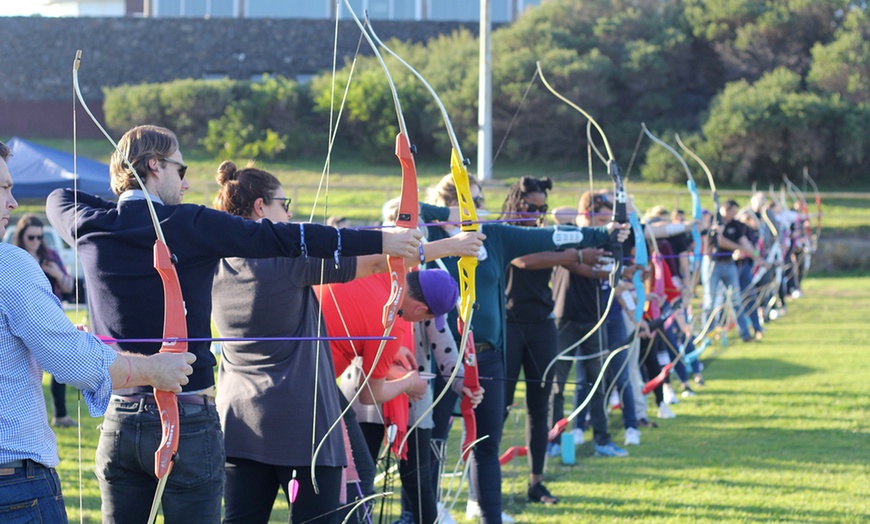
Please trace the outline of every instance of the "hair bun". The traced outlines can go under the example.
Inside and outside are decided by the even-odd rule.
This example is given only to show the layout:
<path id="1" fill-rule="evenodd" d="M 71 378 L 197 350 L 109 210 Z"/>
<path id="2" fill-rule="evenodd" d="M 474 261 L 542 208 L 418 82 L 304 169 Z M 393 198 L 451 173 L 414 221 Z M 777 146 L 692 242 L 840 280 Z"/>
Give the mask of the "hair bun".
<path id="1" fill-rule="evenodd" d="M 223 161 L 218 168 L 216 178 L 217 181 L 220 185 L 224 185 L 231 181 L 236 180 L 238 171 L 236 164 L 231 161 Z"/>

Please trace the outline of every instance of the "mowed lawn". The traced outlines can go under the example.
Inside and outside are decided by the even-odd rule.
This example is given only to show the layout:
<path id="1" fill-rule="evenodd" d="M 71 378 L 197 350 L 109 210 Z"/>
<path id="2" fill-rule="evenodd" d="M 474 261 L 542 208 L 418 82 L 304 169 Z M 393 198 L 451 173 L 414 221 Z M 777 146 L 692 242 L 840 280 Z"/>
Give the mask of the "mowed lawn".
<path id="1" fill-rule="evenodd" d="M 521 522 L 535 523 L 578 522 L 807 522 L 830 523 L 870 522 L 870 358 L 868 352 L 870 333 L 865 313 L 870 310 L 870 278 L 849 277 L 811 278 L 804 283 L 805 298 L 790 302 L 786 316 L 770 324 L 764 341 L 756 344 L 731 343 L 727 348 L 715 345 L 704 355 L 706 386 L 697 388 L 697 396 L 672 407 L 678 418 L 659 422 L 659 429 L 644 430 L 640 447 L 631 447 L 628 458 L 601 458 L 592 456 L 591 443 L 580 446 L 575 466 L 562 466 L 560 459 L 550 459 L 545 476 L 548 488 L 562 499 L 557 506 L 547 507 L 525 503 L 528 466 L 522 457 L 504 467 L 503 487 L 505 510 Z M 71 522 L 79 522 L 79 449 L 76 429 L 59 429 L 60 471 Z M 84 522 L 99 522 L 99 492 L 92 468 L 99 420 L 84 416 L 82 440 Z M 505 427 L 504 447 L 521 443 L 524 420 L 511 414 Z M 271 522 L 287 522 L 287 507 L 280 496 Z M 460 436 L 458 427 L 453 430 L 448 469 L 452 469 Z M 623 443 L 618 412 L 610 418 L 615 443 Z M 464 522 L 464 493 L 452 512 L 457 521 Z M 76 391 L 68 392 L 71 412 L 76 410 Z M 130 497 L 151 497 L 146 494 L 131 493 Z"/>

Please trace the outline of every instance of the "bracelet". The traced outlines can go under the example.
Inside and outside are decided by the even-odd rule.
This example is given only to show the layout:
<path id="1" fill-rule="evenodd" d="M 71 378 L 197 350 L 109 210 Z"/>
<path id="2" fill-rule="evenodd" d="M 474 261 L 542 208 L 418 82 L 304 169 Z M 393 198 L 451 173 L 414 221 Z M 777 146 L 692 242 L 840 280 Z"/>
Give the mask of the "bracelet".
<path id="1" fill-rule="evenodd" d="M 127 361 L 128 365 L 128 374 L 126 379 L 124 383 L 121 387 L 123 387 L 127 385 L 131 380 L 132 376 L 132 363 L 129 358 L 125 355 L 120 355 Z"/>
<path id="2" fill-rule="evenodd" d="M 583 250 L 578 248 L 577 251 L 577 257 L 578 263 L 583 264 Z"/>
<path id="3" fill-rule="evenodd" d="M 336 228 L 337 236 L 337 248 L 334 253 L 334 257 L 335 269 L 338 269 L 340 266 L 340 262 L 339 258 L 341 254 L 341 233 L 340 229 Z"/>
<path id="4" fill-rule="evenodd" d="M 422 242 L 419 246 L 419 260 L 421 265 L 426 263 L 423 245 Z"/>

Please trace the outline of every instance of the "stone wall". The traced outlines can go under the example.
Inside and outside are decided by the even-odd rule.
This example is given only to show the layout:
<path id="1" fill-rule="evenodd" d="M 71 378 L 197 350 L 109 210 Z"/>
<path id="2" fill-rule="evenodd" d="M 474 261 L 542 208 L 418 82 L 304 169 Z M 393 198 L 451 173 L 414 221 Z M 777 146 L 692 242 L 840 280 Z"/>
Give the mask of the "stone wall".
<path id="1" fill-rule="evenodd" d="M 33 107 L 48 107 L 47 102 L 72 104 L 72 67 L 76 50 L 83 49 L 82 65 L 79 72 L 83 94 L 89 102 L 102 100 L 101 87 L 213 76 L 225 76 L 235 79 L 247 79 L 267 73 L 294 78 L 330 69 L 333 61 L 334 20 L 255 19 L 115 18 L 0 18 L 0 31 L 4 41 L 0 61 L 0 104 L 7 112 L 0 114 L 0 138 L 25 133 L 29 136 L 57 136 L 57 128 L 71 129 L 71 113 L 57 115 L 57 126 L 46 126 L 38 122 L 55 120 L 52 116 L 34 118 Z M 454 22 L 404 22 L 376 21 L 376 28 L 383 41 L 395 37 L 405 41 L 419 42 L 466 27 L 477 35 L 477 25 Z M 339 26 L 339 65 L 356 51 L 360 33 L 354 21 L 342 21 Z M 364 42 L 360 52 L 372 54 Z"/>

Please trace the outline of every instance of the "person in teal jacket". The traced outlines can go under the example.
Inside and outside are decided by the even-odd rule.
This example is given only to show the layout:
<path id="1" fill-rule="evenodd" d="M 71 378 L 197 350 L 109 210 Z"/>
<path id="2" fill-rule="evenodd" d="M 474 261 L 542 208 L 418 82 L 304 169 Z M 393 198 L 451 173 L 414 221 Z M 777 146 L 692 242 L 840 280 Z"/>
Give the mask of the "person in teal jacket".
<path id="1" fill-rule="evenodd" d="M 487 392 L 475 411 L 477 421 L 478 437 L 489 436 L 475 447 L 471 458 L 470 481 L 478 502 L 483 524 L 502 523 L 501 473 L 499 461 L 500 442 L 505 414 L 505 371 L 504 352 L 506 336 L 506 274 L 508 265 L 515 258 L 534 253 L 572 248 L 595 247 L 607 244 L 611 233 L 620 229 L 619 240 L 623 241 L 628 234 L 628 226 L 612 223 L 602 227 L 579 228 L 571 226 L 536 228 L 519 227 L 503 223 L 486 223 L 481 225 L 481 231 L 486 235 L 476 271 L 476 295 L 479 308 L 475 310 L 472 322 L 480 379 Z M 430 206 L 423 206 L 421 218 L 427 222 L 448 222 L 450 215 L 449 206 L 456 206 L 458 201 L 452 175 L 446 175 L 430 192 L 428 199 Z M 445 398 L 436 417 L 435 437 L 446 437 L 446 421 L 449 417 L 452 404 L 449 398 Z M 442 226 L 429 226 L 428 231 L 429 242 L 460 233 L 458 225 L 448 223 Z M 471 195 L 479 210 L 484 204 L 482 188 L 474 177 L 470 177 Z M 458 280 L 457 258 L 445 258 L 444 262 L 449 272 Z M 448 323 L 457 341 L 459 336 L 455 311 L 450 314 Z"/>

